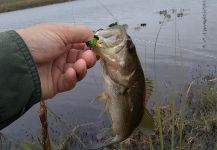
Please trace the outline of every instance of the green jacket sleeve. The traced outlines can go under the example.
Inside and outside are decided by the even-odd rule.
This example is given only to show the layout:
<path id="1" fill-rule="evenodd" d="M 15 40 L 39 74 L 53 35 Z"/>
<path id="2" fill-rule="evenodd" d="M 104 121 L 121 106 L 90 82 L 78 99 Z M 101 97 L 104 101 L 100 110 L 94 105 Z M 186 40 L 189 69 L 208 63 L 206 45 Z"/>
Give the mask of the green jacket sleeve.
<path id="1" fill-rule="evenodd" d="M 14 31 L 8 31 L 0 33 L 0 130 L 8 125 L 14 121 L 27 111 L 31 106 L 40 101 L 41 95 L 41 86 L 39 77 L 36 66 L 30 53 L 26 45 L 20 36 Z"/>

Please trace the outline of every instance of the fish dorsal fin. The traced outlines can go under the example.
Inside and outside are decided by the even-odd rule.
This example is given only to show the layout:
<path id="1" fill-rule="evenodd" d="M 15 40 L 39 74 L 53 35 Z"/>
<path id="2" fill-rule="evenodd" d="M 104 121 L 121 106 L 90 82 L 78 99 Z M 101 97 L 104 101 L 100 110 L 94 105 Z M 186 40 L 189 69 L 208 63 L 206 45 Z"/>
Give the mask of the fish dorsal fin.
<path id="1" fill-rule="evenodd" d="M 144 113 L 139 126 L 140 128 L 149 129 L 153 129 L 154 127 L 154 121 L 152 116 L 146 108 L 144 108 Z"/>
<path id="2" fill-rule="evenodd" d="M 150 97 L 152 95 L 153 89 L 153 81 L 147 78 L 145 80 L 145 87 L 146 85 L 145 92 L 145 100 L 147 101 Z"/>

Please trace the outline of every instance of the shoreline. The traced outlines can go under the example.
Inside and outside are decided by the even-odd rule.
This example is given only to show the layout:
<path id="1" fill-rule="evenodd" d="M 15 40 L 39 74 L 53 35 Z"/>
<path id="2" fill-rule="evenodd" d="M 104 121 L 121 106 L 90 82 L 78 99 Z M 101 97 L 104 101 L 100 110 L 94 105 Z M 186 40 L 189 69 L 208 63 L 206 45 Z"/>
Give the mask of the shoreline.
<path id="1" fill-rule="evenodd" d="M 4 0 L 0 2 L 0 13 L 8 12 L 13 11 L 24 9 L 36 7 L 43 6 L 51 4 L 61 3 L 69 1 L 70 0 L 18 0 L 20 1 L 14 0 Z"/>

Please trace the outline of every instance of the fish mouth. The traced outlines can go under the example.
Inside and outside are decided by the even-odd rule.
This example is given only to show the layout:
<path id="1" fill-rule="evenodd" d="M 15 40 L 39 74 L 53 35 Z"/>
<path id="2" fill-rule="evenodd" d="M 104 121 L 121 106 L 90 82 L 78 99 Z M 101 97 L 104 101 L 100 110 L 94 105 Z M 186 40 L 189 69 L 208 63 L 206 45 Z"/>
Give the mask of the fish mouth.
<path id="1" fill-rule="evenodd" d="M 96 46 L 98 50 L 96 52 L 101 54 L 104 55 L 112 56 L 119 53 L 124 47 L 124 44 L 116 45 L 109 45 L 105 42 L 102 40 L 98 40 Z M 122 42 L 124 42 L 123 40 Z"/>
<path id="2" fill-rule="evenodd" d="M 111 27 L 107 29 L 98 31 L 95 35 L 99 38 L 97 41 L 95 49 L 96 52 L 99 53 L 106 55 L 114 55 L 121 51 L 126 44 L 127 38 L 124 33 L 125 33 L 125 31 L 123 32 L 122 26 L 114 26 L 116 27 Z"/>
<path id="3" fill-rule="evenodd" d="M 108 28 L 108 29 L 97 32 L 96 34 L 99 38 L 99 40 L 97 41 L 105 43 L 107 45 L 105 46 L 112 47 L 113 47 L 120 44 L 123 40 L 123 34 L 121 28 Z"/>

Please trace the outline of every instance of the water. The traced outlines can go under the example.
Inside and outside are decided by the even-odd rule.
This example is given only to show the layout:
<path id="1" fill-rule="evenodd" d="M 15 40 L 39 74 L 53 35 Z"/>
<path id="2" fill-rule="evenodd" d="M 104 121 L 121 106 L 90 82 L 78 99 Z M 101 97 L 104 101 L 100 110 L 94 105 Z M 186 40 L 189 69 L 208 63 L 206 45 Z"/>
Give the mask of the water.
<path id="1" fill-rule="evenodd" d="M 94 30 L 105 27 L 117 20 L 121 23 L 129 25 L 128 32 L 132 38 L 137 48 L 138 54 L 146 74 L 149 77 L 155 81 L 155 95 L 163 96 L 162 100 L 171 93 L 172 85 L 175 83 L 178 89 L 183 81 L 186 85 L 194 78 L 216 71 L 217 47 L 217 27 L 216 12 L 217 4 L 216 0 L 162 0 L 118 0 L 105 0 L 101 1 L 105 5 L 109 12 L 97 1 L 80 0 L 65 3 L 5 13 L 0 14 L 0 31 L 8 30 L 27 27 L 35 24 L 48 22 L 51 23 L 85 24 L 89 26 Z M 65 121 L 72 126 L 87 122 L 96 122 L 99 120 L 98 116 L 101 111 L 102 105 L 97 103 L 90 104 L 93 98 L 101 91 L 102 87 L 100 80 L 100 66 L 98 63 L 94 68 L 88 71 L 87 77 L 83 80 L 71 91 L 59 94 L 51 100 L 48 101 L 48 106 L 56 113 L 62 116 Z M 36 105 L 19 119 L 2 131 L 6 135 L 10 141 L 17 142 L 21 142 L 33 135 L 38 135 L 40 130 L 38 114 L 38 105 Z M 50 114 L 49 121 L 49 126 L 54 130 L 51 134 L 54 136 L 67 131 Z M 170 15 L 170 19 L 166 18 L 164 21 L 164 16 L 158 13 L 163 10 L 167 10 Z M 151 107 L 155 100 L 152 97 L 149 101 L 149 107 Z M 155 51 L 154 49 L 158 31 L 159 33 Z M 140 23 L 146 23 L 146 27 L 140 27 Z M 176 15 L 182 12 L 181 16 Z"/>

